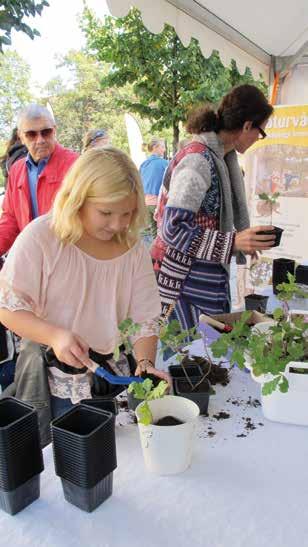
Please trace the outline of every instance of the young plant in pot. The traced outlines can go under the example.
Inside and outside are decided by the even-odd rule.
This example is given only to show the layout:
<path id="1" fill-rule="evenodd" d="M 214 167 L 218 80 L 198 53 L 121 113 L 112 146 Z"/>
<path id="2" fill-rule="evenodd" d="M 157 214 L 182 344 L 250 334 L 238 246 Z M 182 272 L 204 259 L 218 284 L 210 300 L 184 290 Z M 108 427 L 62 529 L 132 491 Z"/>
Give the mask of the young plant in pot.
<path id="1" fill-rule="evenodd" d="M 290 276 L 289 283 L 284 283 L 278 286 L 278 297 L 284 304 L 284 309 L 278 308 L 274 311 L 274 321 L 257 325 L 251 329 L 247 326 L 248 312 L 244 312 L 230 334 L 224 334 L 210 346 L 215 357 L 220 357 L 230 352 L 229 360 L 231 365 L 236 364 L 241 368 L 249 368 L 253 379 L 262 385 L 261 395 L 263 414 L 271 420 L 298 424 L 308 425 L 308 411 L 307 407 L 308 385 L 308 326 L 303 316 L 293 316 L 290 311 L 288 303 L 301 289 L 294 285 L 294 276 Z"/>
<path id="2" fill-rule="evenodd" d="M 253 310 L 257 311 L 261 313 L 266 313 L 267 302 L 268 300 L 268 296 L 260 295 L 255 293 L 256 286 L 262 283 L 262 271 L 265 265 L 261 262 L 255 262 L 250 265 L 249 272 L 250 281 L 252 286 L 252 292 L 245 296 L 245 309 L 253 311 Z"/>
<path id="3" fill-rule="evenodd" d="M 118 327 L 119 333 L 119 344 L 115 348 L 113 354 L 114 359 L 117 361 L 120 356 L 120 352 L 124 350 L 125 354 L 133 354 L 133 347 L 131 341 L 131 336 L 132 336 L 139 332 L 141 327 L 139 323 L 134 323 L 131 318 L 127 318 L 120 323 Z M 135 391 L 127 389 L 127 404 L 129 409 L 134 411 L 140 402 L 140 396 L 138 397 L 135 396 Z M 156 376 L 144 372 L 141 375 L 144 380 L 148 379 L 152 382 L 152 387 L 158 386 L 161 380 Z M 139 394 L 142 393 L 142 389 L 136 392 Z"/>
<path id="4" fill-rule="evenodd" d="M 180 324 L 176 319 L 168 323 L 161 326 L 159 338 L 162 346 L 161 352 L 171 351 L 175 356 L 178 365 L 171 365 L 167 368 L 172 378 L 173 390 L 175 395 L 188 398 L 193 401 L 199 406 L 200 414 L 206 414 L 208 409 L 209 399 L 210 394 L 214 392 L 211 387 L 209 377 L 212 367 L 212 362 L 209 356 L 203 357 L 193 355 L 189 356 L 189 351 L 185 349 L 190 342 L 202 338 L 196 327 L 182 331 Z"/>
<path id="5" fill-rule="evenodd" d="M 259 206 L 259 212 L 261 212 L 262 216 L 270 216 L 270 223 L 272 226 L 272 221 L 273 211 L 278 212 L 279 206 L 278 199 L 279 201 L 280 193 L 276 192 L 272 194 L 268 194 L 264 192 L 258 195 L 259 199 L 264 202 L 263 210 L 262 208 L 261 211 Z M 282 233 L 284 230 L 276 226 L 275 225 L 273 230 L 263 230 L 256 233 L 262 235 L 275 235 L 275 243 L 273 247 L 279 246 L 280 244 Z"/>
<path id="6" fill-rule="evenodd" d="M 182 397 L 167 395 L 168 385 L 165 381 L 161 381 L 155 388 L 151 379 L 147 379 L 142 383 L 131 383 L 128 390 L 134 393 L 135 397 L 141 401 L 136 410 L 139 431 L 145 464 L 149 471 L 162 475 L 176 474 L 184 471 L 189 467 L 192 457 L 192 442 L 194 434 L 196 419 L 200 412 L 198 406 L 192 401 Z"/>

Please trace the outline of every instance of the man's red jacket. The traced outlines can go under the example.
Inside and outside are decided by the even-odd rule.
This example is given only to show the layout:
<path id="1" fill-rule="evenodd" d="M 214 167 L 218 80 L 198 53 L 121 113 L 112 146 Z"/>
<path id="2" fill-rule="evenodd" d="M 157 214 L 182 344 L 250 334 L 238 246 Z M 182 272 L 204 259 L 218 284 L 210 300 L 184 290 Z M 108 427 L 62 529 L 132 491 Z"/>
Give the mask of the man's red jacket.
<path id="1" fill-rule="evenodd" d="M 6 253 L 10 248 L 18 235 L 29 222 L 33 219 L 30 192 L 28 181 L 28 175 L 26 163 L 26 158 L 23 158 L 12 165 L 9 172 L 8 183 L 2 207 L 2 214 L 0 218 L 0 256 Z M 39 215 L 47 213 L 50 209 L 53 203 L 56 193 L 59 188 L 66 173 L 79 155 L 71 150 L 62 147 L 58 142 L 47 164 L 39 176 L 37 184 L 37 198 Z"/>

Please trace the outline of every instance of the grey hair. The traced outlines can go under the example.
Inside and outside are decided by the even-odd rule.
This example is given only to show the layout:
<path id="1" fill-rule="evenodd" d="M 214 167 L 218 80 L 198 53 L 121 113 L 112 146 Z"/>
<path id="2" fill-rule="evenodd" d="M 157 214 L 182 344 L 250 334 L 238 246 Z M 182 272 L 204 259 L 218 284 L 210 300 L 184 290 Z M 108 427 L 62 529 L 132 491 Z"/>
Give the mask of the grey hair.
<path id="1" fill-rule="evenodd" d="M 21 111 L 18 117 L 17 126 L 20 131 L 21 126 L 24 119 L 31 120 L 41 118 L 41 117 L 48 118 L 53 126 L 55 126 L 55 120 L 52 114 L 47 107 L 35 103 L 31 103 Z"/>
<path id="2" fill-rule="evenodd" d="M 148 144 L 148 151 L 151 152 L 155 146 L 156 147 L 158 145 L 163 144 L 165 143 L 164 139 L 159 138 L 157 137 L 153 137 Z"/>

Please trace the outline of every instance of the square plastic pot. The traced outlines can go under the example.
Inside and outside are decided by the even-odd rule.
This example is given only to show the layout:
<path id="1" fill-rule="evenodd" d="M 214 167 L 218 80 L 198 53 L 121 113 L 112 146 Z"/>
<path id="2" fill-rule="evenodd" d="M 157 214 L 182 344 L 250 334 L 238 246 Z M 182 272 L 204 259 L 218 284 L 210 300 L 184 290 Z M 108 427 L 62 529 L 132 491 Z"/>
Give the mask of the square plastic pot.
<path id="1" fill-rule="evenodd" d="M 89 406 L 112 413 L 112 414 L 117 415 L 118 413 L 118 407 L 116 399 L 108 397 L 94 397 L 96 398 L 80 400 L 80 404 L 81 404 Z"/>
<path id="2" fill-rule="evenodd" d="M 81 404 L 75 407 L 60 417 L 52 421 L 52 438 L 55 468 L 57 475 L 71 482 L 76 485 L 89 488 L 94 486 L 113 471 L 117 466 L 115 436 L 115 416 L 109 412 Z"/>
<path id="3" fill-rule="evenodd" d="M 253 311 L 253 310 L 257 311 L 261 313 L 266 313 L 267 302 L 268 300 L 268 296 L 259 295 L 257 294 L 250 294 L 246 296 L 245 297 L 245 309 Z"/>
<path id="4" fill-rule="evenodd" d="M 70 503 L 87 512 L 91 512 L 94 510 L 112 495 L 113 485 L 113 473 L 110 473 L 95 485 L 90 488 L 84 488 L 74 484 L 62 478 L 61 480 L 65 499 Z"/>
<path id="5" fill-rule="evenodd" d="M 282 234 L 284 230 L 283 229 L 276 226 L 275 225 L 273 230 L 262 230 L 255 233 L 258 235 L 275 235 L 275 242 L 273 246 L 272 244 L 272 247 L 276 247 L 280 245 Z"/>
<path id="6" fill-rule="evenodd" d="M 0 488 L 0 508 L 11 515 L 14 515 L 21 511 L 40 497 L 40 475 L 38 474 L 27 481 L 23 484 L 12 490 L 6 491 Z"/>
<path id="7" fill-rule="evenodd" d="M 298 265 L 295 272 L 295 282 L 299 284 L 308 285 L 308 265 Z"/>
<path id="8" fill-rule="evenodd" d="M 210 392 L 211 387 L 209 381 L 205 378 L 202 383 L 198 386 L 196 391 L 191 391 L 191 387 L 187 380 L 183 378 L 179 378 L 174 380 L 175 386 L 175 395 L 179 396 L 184 397 L 192 401 L 198 405 L 200 411 L 200 415 L 207 415 L 209 402 Z M 197 384 L 200 378 L 196 378 L 192 379 L 193 385 Z"/>
<path id="9" fill-rule="evenodd" d="M 38 474 L 44 469 L 42 453 L 40 442 L 37 412 L 32 406 L 16 399 L 11 397 L 0 400 L 0 488 L 6 491 L 10 490 L 14 490 Z"/>
<path id="10" fill-rule="evenodd" d="M 284 282 L 287 282 L 288 280 L 287 274 L 290 273 L 294 276 L 295 268 L 295 261 L 290 259 L 284 258 L 273 259 L 272 281 L 273 285 L 273 290 L 274 294 L 278 293 L 277 289 L 277 285 Z"/>
<path id="11" fill-rule="evenodd" d="M 186 378 L 183 368 L 185 366 L 185 370 L 188 376 L 191 377 L 197 377 L 201 375 L 202 374 L 202 370 L 200 366 L 192 364 L 184 365 L 183 366 L 179 365 L 170 365 L 168 368 L 169 373 L 172 378 L 172 379 L 181 378 Z"/>

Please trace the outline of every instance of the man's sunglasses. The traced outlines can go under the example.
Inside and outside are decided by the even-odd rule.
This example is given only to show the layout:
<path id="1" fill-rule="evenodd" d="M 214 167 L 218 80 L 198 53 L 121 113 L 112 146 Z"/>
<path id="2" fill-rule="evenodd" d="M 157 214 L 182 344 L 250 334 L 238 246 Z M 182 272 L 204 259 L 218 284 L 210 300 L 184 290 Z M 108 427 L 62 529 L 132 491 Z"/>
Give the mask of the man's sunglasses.
<path id="1" fill-rule="evenodd" d="M 50 128 L 45 128 L 41 130 L 38 131 L 34 130 L 29 130 L 24 132 L 24 135 L 30 140 L 35 140 L 38 136 L 39 135 L 44 138 L 47 138 L 51 136 L 54 130 L 54 128 L 52 127 Z"/>

